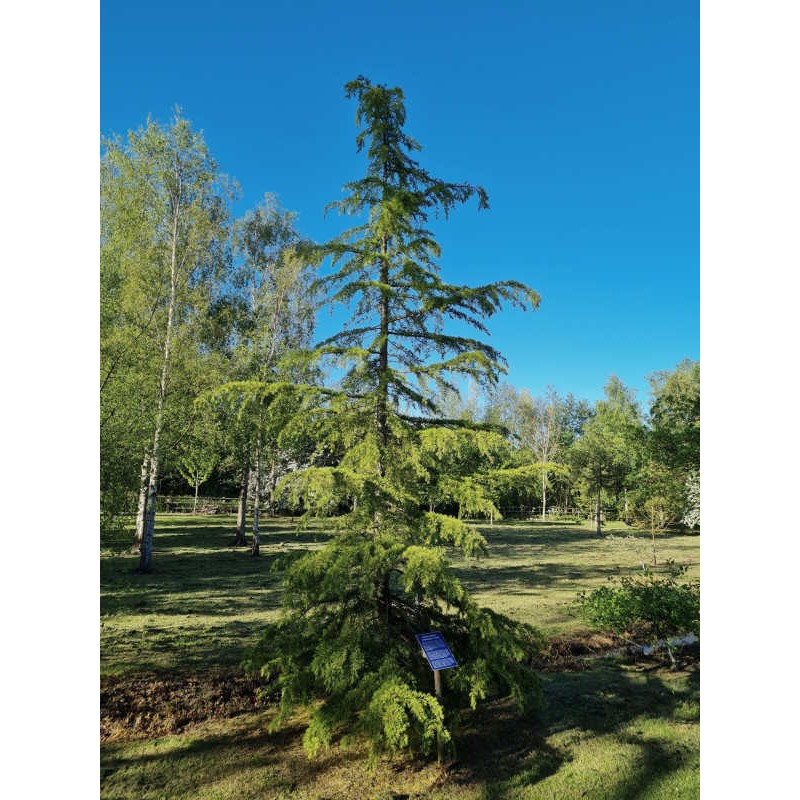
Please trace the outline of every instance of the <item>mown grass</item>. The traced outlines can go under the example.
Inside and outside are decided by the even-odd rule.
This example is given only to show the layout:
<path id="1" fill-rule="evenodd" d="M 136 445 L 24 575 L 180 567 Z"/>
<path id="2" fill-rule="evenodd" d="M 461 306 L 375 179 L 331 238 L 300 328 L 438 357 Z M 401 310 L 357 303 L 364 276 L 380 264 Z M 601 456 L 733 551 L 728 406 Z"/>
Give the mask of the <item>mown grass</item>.
<path id="1" fill-rule="evenodd" d="M 274 710 L 269 708 L 225 719 L 208 719 L 177 735 L 134 741 L 109 741 L 101 749 L 102 797 L 110 799 L 217 800 L 257 798 L 349 798 L 418 798 L 468 800 L 543 798 L 692 798 L 699 796 L 699 672 L 674 673 L 646 664 L 599 663 L 589 670 L 543 674 L 545 706 L 532 718 L 522 718 L 507 703 L 491 703 L 465 715 L 458 739 L 458 761 L 446 775 L 437 765 L 385 760 L 370 769 L 363 749 L 334 750 L 310 762 L 301 747 L 303 718 L 273 734 L 266 732 Z M 189 671 L 236 666 L 265 621 L 276 618 L 280 605 L 280 557 L 289 552 L 322 546 L 326 536 L 321 527 L 297 535 L 287 521 L 267 520 L 261 559 L 252 559 L 244 548 L 232 549 L 232 518 L 160 516 L 151 574 L 136 574 L 136 556 L 105 553 L 101 560 L 101 671 L 117 680 L 152 670 Z M 602 584 L 608 577 L 635 570 L 651 556 L 649 535 L 612 525 L 612 536 L 598 541 L 587 526 L 507 522 L 481 528 L 491 544 L 491 558 L 477 563 L 454 557 L 453 565 L 471 592 L 483 603 L 553 634 L 572 634 L 585 626 L 569 612 L 577 591 Z M 658 558 L 690 564 L 690 575 L 698 574 L 699 537 L 668 534 L 657 539 Z"/>
<path id="2" fill-rule="evenodd" d="M 615 522 L 604 525 L 604 538 L 598 538 L 589 524 L 560 525 L 536 522 L 504 522 L 480 528 L 490 545 L 490 557 L 482 560 L 453 559 L 453 566 L 466 587 L 480 603 L 522 621 L 529 622 L 548 634 L 565 634 L 584 628 L 585 624 L 572 611 L 577 591 L 591 589 L 603 584 L 610 578 L 640 570 L 643 563 L 650 567 L 652 560 L 652 540 L 649 533 Z M 699 577 L 699 536 L 669 531 L 656 535 L 656 551 L 658 566 L 670 559 L 689 567 L 687 577 Z"/>
<path id="3" fill-rule="evenodd" d="M 232 548 L 234 523 L 231 517 L 158 516 L 152 570 L 146 574 L 137 574 L 138 556 L 127 553 L 105 551 L 101 558 L 101 674 L 239 664 L 246 648 L 253 642 L 265 622 L 276 618 L 280 608 L 280 580 L 279 561 L 296 552 L 322 546 L 327 536 L 316 528 L 298 534 L 288 520 L 267 520 L 262 524 L 263 534 L 262 557 L 250 557 L 246 548 Z"/>

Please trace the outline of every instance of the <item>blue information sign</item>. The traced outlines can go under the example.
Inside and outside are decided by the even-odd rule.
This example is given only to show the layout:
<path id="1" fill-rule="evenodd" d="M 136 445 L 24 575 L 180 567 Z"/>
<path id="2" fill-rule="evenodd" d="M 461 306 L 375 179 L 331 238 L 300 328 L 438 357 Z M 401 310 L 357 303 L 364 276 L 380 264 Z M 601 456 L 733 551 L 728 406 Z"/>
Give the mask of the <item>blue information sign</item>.
<path id="1" fill-rule="evenodd" d="M 458 665 L 441 633 L 437 632 L 430 632 L 432 633 L 417 634 L 416 638 L 420 645 L 433 671 L 457 667 Z"/>

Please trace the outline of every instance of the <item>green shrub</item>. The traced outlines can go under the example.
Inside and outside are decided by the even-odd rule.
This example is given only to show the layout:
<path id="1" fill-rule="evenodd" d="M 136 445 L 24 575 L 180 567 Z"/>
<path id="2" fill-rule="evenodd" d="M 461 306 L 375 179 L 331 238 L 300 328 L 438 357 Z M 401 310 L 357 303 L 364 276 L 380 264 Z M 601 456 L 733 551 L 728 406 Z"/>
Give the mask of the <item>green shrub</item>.
<path id="1" fill-rule="evenodd" d="M 699 581 L 679 582 L 687 568 L 668 561 L 666 573 L 658 574 L 646 570 L 641 574 L 611 579 L 609 585 L 603 586 L 588 593 L 582 592 L 578 594 L 577 605 L 579 614 L 596 626 L 624 635 L 641 639 L 651 644 L 679 634 L 693 633 L 699 636 L 700 629 L 699 622 L 700 612 Z M 671 648 L 667 644 L 668 655 L 674 663 Z"/>

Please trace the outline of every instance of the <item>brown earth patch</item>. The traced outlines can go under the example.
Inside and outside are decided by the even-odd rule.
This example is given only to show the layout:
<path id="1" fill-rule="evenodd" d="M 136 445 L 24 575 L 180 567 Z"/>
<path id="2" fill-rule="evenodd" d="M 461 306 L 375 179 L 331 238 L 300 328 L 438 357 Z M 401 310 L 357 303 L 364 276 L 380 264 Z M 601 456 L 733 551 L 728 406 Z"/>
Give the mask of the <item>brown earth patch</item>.
<path id="1" fill-rule="evenodd" d="M 588 656 L 597 655 L 626 647 L 631 642 L 613 634 L 604 634 L 592 632 L 584 632 L 561 636 L 551 637 L 545 650 L 533 657 L 531 664 L 534 668 L 547 671 L 580 670 L 589 668 L 588 664 L 582 659 Z"/>
<path id="2" fill-rule="evenodd" d="M 100 715 L 101 740 L 148 738 L 181 732 L 198 723 L 213 718 L 227 718 L 266 707 L 269 701 L 258 699 L 258 690 L 266 686 L 263 678 L 245 676 L 239 668 L 227 669 L 220 668 L 187 674 L 168 672 L 138 673 L 134 676 L 107 676 L 101 679 Z"/>

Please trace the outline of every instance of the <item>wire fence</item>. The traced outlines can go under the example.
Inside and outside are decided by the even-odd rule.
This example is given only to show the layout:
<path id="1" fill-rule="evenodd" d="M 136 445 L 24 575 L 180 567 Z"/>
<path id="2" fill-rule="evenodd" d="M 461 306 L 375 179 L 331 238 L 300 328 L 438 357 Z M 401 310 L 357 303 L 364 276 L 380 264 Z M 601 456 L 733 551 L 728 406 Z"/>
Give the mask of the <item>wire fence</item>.
<path id="1" fill-rule="evenodd" d="M 542 506 L 522 506 L 516 506 L 500 507 L 500 511 L 504 518 L 509 519 L 521 519 L 525 520 L 529 519 L 533 520 L 542 518 Z M 562 507 L 554 506 L 552 507 L 547 507 L 545 513 L 545 518 L 555 521 L 559 521 L 567 518 L 580 520 L 586 519 L 591 515 L 587 512 L 577 507 Z"/>
<path id="2" fill-rule="evenodd" d="M 199 497 L 195 500 L 194 496 L 157 496 L 156 509 L 158 513 L 204 514 L 209 515 L 221 514 L 226 515 L 234 515 L 238 513 L 239 497 Z M 248 508 L 252 508 L 252 503 L 248 502 Z"/>
<path id="3" fill-rule="evenodd" d="M 201 515 L 234 517 L 238 514 L 239 497 L 198 497 L 196 504 L 194 496 L 159 495 L 156 499 L 156 513 L 163 514 L 190 515 L 194 514 Z M 136 525 L 137 512 L 135 508 L 137 497 L 132 495 L 125 509 L 114 513 L 113 517 L 101 517 L 100 532 L 100 545 L 101 551 L 123 552 L 131 549 Z M 248 515 L 252 514 L 252 503 L 248 502 Z"/>

